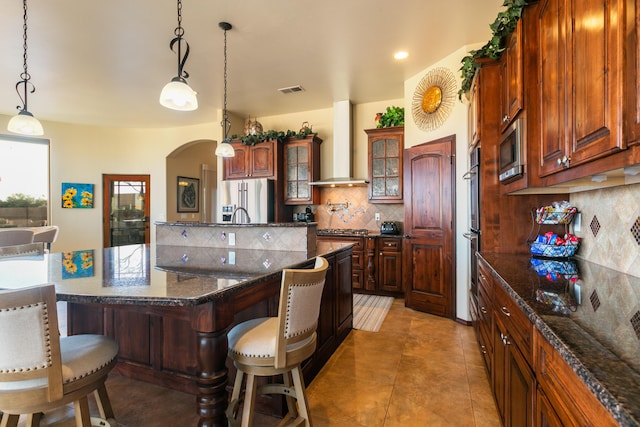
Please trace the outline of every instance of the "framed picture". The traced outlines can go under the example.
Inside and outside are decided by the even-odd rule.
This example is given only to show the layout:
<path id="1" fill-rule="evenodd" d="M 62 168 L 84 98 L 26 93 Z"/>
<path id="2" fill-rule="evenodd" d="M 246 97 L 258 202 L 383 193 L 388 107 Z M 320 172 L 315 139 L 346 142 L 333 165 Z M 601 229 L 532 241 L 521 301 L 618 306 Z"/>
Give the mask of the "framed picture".
<path id="1" fill-rule="evenodd" d="M 182 177 L 178 176 L 177 179 L 177 212 L 199 212 L 199 179 L 195 178 Z"/>
<path id="2" fill-rule="evenodd" d="M 62 204 L 62 208 L 94 208 L 94 184 L 70 183 L 62 183 L 62 190 L 61 188 L 62 195 L 61 200 Z"/>

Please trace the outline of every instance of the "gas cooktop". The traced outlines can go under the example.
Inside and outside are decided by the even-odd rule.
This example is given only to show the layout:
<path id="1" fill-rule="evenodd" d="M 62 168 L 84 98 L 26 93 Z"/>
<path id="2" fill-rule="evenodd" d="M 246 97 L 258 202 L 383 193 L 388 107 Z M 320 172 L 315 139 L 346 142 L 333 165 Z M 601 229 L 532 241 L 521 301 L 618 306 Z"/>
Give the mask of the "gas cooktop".
<path id="1" fill-rule="evenodd" d="M 327 228 L 324 229 L 317 229 L 316 235 L 328 235 L 357 236 L 363 236 L 368 234 L 368 229 L 349 229 Z"/>

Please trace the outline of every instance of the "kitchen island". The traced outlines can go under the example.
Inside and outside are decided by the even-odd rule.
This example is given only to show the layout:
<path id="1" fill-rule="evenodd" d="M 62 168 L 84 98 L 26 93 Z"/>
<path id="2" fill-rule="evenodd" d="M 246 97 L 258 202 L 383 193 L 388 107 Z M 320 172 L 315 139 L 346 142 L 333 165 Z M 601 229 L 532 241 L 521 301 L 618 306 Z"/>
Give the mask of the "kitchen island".
<path id="1" fill-rule="evenodd" d="M 537 396 L 535 407 L 535 419 L 549 421 L 548 416 L 560 418 L 562 425 L 573 425 L 568 419 L 582 418 L 594 425 L 610 425 L 609 418 L 615 425 L 640 427 L 640 278 L 628 275 L 579 259 L 539 259 L 524 255 L 479 253 L 480 281 L 494 284 L 507 294 L 526 317 L 533 332 L 533 340 L 527 342 L 524 348 L 524 357 L 530 351 L 534 378 L 532 396 Z M 493 305 L 494 353 L 493 375 L 499 372 L 496 351 L 504 344 L 513 347 L 522 336 L 515 333 L 503 335 L 499 334 L 498 323 L 501 311 L 513 318 L 518 314 L 506 307 L 504 302 L 494 299 L 492 304 L 490 300 L 482 303 L 483 307 Z M 583 400 L 573 392 L 584 389 Z"/>
<path id="2" fill-rule="evenodd" d="M 236 250 L 232 256 L 227 249 L 196 247 L 137 245 L 0 259 L 0 288 L 16 288 L 45 283 L 55 283 L 58 300 L 68 302 L 68 334 L 93 333 L 108 335 L 116 339 L 120 347 L 117 370 L 124 375 L 197 395 L 196 404 L 201 426 L 226 426 L 225 410 L 227 405 L 231 364 L 227 362 L 227 331 L 235 324 L 250 318 L 276 315 L 282 268 L 311 268 L 315 255 L 323 255 L 330 263 L 322 299 L 316 353 L 302 366 L 306 381 L 310 381 L 348 334 L 352 326 L 351 245 L 331 246 L 319 243 L 314 253 L 279 251 Z"/>

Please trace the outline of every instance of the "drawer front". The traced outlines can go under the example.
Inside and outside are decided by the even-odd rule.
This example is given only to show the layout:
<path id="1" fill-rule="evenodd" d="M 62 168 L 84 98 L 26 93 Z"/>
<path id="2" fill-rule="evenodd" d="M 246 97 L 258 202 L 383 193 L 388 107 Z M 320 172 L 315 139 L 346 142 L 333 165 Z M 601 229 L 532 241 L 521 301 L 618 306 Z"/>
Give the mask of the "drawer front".
<path id="1" fill-rule="evenodd" d="M 400 252 L 402 248 L 402 240 L 394 238 L 380 238 L 378 243 L 380 251 L 385 252 Z"/>
<path id="2" fill-rule="evenodd" d="M 364 252 L 362 251 L 353 251 L 352 254 L 352 268 L 355 270 L 363 270 L 365 266 L 365 259 Z"/>
<path id="3" fill-rule="evenodd" d="M 532 365 L 533 355 L 532 341 L 533 325 L 526 316 L 522 310 L 500 285 L 496 284 L 494 287 L 494 314 L 500 318 L 509 331 L 511 338 L 518 347 L 529 364 Z"/>
<path id="4" fill-rule="evenodd" d="M 479 287 L 484 287 L 486 295 L 493 295 L 493 283 L 494 279 L 490 275 L 488 267 L 482 260 L 478 260 L 478 277 Z"/>
<path id="5" fill-rule="evenodd" d="M 490 353 L 492 349 L 492 342 L 490 338 L 492 337 L 492 320 L 493 310 L 491 301 L 483 289 L 480 289 L 478 296 L 478 304 L 477 311 L 479 327 L 480 332 L 484 335 L 484 342 Z"/>

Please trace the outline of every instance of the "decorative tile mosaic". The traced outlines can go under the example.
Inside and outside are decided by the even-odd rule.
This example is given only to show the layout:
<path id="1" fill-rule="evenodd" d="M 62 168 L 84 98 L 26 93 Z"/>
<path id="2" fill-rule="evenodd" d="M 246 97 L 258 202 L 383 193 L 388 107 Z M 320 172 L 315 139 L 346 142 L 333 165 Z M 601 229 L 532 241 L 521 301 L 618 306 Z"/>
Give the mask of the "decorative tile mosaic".
<path id="1" fill-rule="evenodd" d="M 640 278 L 640 184 L 627 185 L 596 190 L 574 193 L 570 195 L 570 203 L 576 207 L 584 220 L 582 229 L 575 232 L 582 240 L 578 256 L 589 261 L 635 276 Z"/>
<path id="2" fill-rule="evenodd" d="M 631 323 L 634 330 L 639 340 L 640 338 L 640 311 L 637 311 L 631 319 Z"/>
<path id="3" fill-rule="evenodd" d="M 600 229 L 600 224 L 597 218 L 598 217 L 594 215 L 594 216 L 590 224 L 590 227 L 594 237 L 597 237 L 597 235 Z"/>
<path id="4" fill-rule="evenodd" d="M 594 312 L 597 311 L 600 306 L 600 300 L 596 290 L 594 290 L 591 294 L 589 299 L 593 308 Z"/>
<path id="5" fill-rule="evenodd" d="M 639 245 L 640 245 L 640 217 L 638 217 L 634 223 L 631 229 L 631 232 L 634 238 Z"/>

